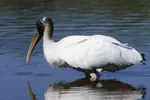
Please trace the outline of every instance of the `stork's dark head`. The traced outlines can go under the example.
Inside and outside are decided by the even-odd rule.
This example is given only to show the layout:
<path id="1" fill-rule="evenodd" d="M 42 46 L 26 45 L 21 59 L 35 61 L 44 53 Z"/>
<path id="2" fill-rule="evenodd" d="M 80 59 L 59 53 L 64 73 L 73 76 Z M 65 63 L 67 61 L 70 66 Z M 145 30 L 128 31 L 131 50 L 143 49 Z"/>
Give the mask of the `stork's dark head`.
<path id="1" fill-rule="evenodd" d="M 51 18 L 47 17 L 43 17 L 42 20 L 38 20 L 36 23 L 36 29 L 39 36 L 43 36 L 45 26 L 46 27 L 47 27 L 51 30 L 49 31 L 53 30 L 53 22 Z"/>
<path id="2" fill-rule="evenodd" d="M 53 22 L 51 18 L 47 17 L 43 17 L 42 21 L 41 21 L 44 25 L 47 24 L 51 26 L 53 26 Z"/>
<path id="3" fill-rule="evenodd" d="M 36 23 L 36 32 L 34 33 L 36 33 L 40 36 L 42 37 L 43 36 L 44 28 L 43 24 L 41 20 L 38 20 Z"/>
<path id="4" fill-rule="evenodd" d="M 36 27 L 35 32 L 33 37 L 28 51 L 26 60 L 28 64 L 29 60 L 30 56 L 31 56 L 32 52 L 37 44 L 40 40 L 44 34 L 45 29 L 48 35 L 49 34 L 50 39 L 52 37 L 53 29 L 53 23 L 51 19 L 52 18 L 45 17 L 44 16 L 42 20 L 38 20 L 36 23 Z"/>
<path id="5" fill-rule="evenodd" d="M 41 21 L 45 30 L 49 32 L 46 33 L 48 33 L 50 38 L 52 38 L 53 32 L 53 22 L 51 18 L 47 17 L 43 17 L 42 21 Z"/>

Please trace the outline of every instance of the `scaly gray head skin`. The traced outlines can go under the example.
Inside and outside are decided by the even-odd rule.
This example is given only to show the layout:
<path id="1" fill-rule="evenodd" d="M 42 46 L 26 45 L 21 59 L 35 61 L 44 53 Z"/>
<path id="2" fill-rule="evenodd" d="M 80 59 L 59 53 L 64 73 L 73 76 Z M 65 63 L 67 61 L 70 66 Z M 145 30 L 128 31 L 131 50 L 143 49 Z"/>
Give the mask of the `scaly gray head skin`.
<path id="1" fill-rule="evenodd" d="M 48 33 L 48 36 L 51 40 L 53 33 L 53 23 L 52 19 L 47 17 L 43 17 L 42 24 L 43 22 L 43 26 L 45 30 L 44 30 L 47 35 Z"/>
<path id="2" fill-rule="evenodd" d="M 43 17 L 43 19 L 42 20 L 38 20 L 36 23 L 36 27 L 35 32 L 33 37 L 29 48 L 28 51 L 26 59 L 27 64 L 28 63 L 33 50 L 34 50 L 35 47 L 43 36 L 45 27 L 48 27 L 51 34 L 49 34 L 51 38 L 52 37 L 53 29 L 53 23 L 51 19 L 52 18 Z"/>

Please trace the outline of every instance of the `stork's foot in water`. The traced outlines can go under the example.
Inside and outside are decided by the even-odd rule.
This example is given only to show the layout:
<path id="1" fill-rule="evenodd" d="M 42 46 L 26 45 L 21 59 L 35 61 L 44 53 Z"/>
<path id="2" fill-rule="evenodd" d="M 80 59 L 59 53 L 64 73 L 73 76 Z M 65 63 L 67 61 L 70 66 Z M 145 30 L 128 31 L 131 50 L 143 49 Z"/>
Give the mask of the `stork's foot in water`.
<path id="1" fill-rule="evenodd" d="M 90 73 L 90 77 L 91 75 L 90 79 L 91 81 L 95 81 L 99 79 L 99 74 L 94 73 Z"/>
<path id="2" fill-rule="evenodd" d="M 95 72 L 88 73 L 88 75 L 86 72 L 86 78 L 88 78 L 92 81 L 94 81 L 98 80 L 101 75 L 99 72 L 95 71 Z"/>

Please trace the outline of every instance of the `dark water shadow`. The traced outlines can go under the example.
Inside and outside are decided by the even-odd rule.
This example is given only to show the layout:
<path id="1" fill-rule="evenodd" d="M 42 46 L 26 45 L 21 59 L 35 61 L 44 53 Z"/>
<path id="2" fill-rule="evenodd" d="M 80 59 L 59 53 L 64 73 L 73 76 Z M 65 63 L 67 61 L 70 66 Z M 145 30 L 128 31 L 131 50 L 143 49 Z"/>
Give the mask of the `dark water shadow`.
<path id="1" fill-rule="evenodd" d="M 23 71 L 25 72 L 21 71 L 23 72 L 17 72 L 13 75 L 22 76 L 27 76 L 27 75 L 40 77 L 51 76 L 53 75 L 50 73 L 45 72 L 39 73 L 27 72 Z"/>
<path id="2" fill-rule="evenodd" d="M 146 88 L 142 87 L 135 87 L 127 83 L 122 83 L 124 82 L 114 79 L 110 79 L 100 80 L 93 82 L 86 78 L 82 78 L 71 82 L 62 82 L 54 83 L 49 85 L 47 90 L 44 94 L 44 99 L 47 100 L 135 100 L 144 98 L 146 93 Z M 28 89 L 30 96 L 31 100 L 36 100 L 35 94 L 32 92 L 29 82 L 28 84 Z"/>

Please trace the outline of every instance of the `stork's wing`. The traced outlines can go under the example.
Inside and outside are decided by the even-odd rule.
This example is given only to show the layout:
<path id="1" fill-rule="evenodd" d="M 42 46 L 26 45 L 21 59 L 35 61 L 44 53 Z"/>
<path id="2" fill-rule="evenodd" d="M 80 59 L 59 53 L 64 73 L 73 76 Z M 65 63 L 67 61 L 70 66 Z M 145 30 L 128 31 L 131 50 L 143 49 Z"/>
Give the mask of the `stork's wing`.
<path id="1" fill-rule="evenodd" d="M 69 65 L 77 68 L 78 67 L 84 69 L 88 69 L 100 67 L 110 64 L 114 64 L 119 66 L 126 65 L 130 65 L 134 64 L 139 63 L 142 59 L 141 55 L 134 49 L 126 45 L 120 43 L 120 42 L 113 38 L 107 37 L 109 38 L 103 38 L 103 36 L 90 36 L 92 37 L 88 37 L 81 39 L 80 37 L 79 41 L 73 42 L 72 43 L 71 38 L 66 40 L 71 40 L 67 42 L 70 42 L 69 45 L 63 45 L 58 49 L 62 51 L 59 52 L 60 58 L 60 59 L 65 60 L 65 62 L 69 64 Z"/>

